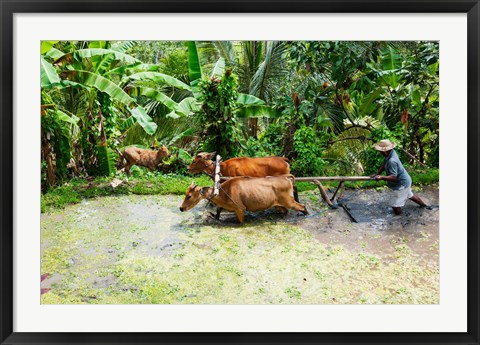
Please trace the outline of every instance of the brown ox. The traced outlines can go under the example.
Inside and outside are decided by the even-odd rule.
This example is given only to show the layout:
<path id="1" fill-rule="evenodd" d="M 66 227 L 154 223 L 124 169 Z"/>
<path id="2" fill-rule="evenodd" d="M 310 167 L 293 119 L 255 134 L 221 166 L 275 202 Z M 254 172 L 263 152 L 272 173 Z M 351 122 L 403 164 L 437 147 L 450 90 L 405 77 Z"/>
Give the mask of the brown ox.
<path id="1" fill-rule="evenodd" d="M 269 176 L 276 176 L 290 174 L 290 167 L 289 160 L 284 157 L 278 157 L 268 157 L 250 158 L 246 157 L 232 158 L 220 163 L 220 172 L 222 176 L 232 177 L 239 176 L 264 177 Z M 196 156 L 188 168 L 189 173 L 196 174 L 204 172 L 213 177 L 214 171 L 214 162 L 215 152 L 211 153 L 202 152 L 196 155 Z"/>
<path id="2" fill-rule="evenodd" d="M 210 199 L 217 207 L 235 212 L 240 223 L 244 223 L 244 215 L 245 211 L 255 212 L 268 209 L 274 207 L 281 210 L 285 213 L 290 209 L 298 210 L 306 215 L 308 212 L 305 206 L 295 201 L 293 195 L 293 185 L 290 176 L 280 176 L 259 178 L 245 177 L 235 177 L 221 184 L 218 196 L 213 196 L 213 187 L 200 187 L 192 183 L 189 187 L 186 193 L 185 198 L 180 208 L 182 212 L 187 211 L 195 206 L 203 199 Z"/>
<path id="3" fill-rule="evenodd" d="M 151 171 L 153 171 L 163 158 L 168 157 L 170 154 L 168 150 L 164 144 L 158 151 L 151 150 L 147 149 L 142 149 L 134 147 L 127 147 L 124 152 L 123 156 L 127 162 L 124 168 L 127 174 L 130 176 L 130 168 L 134 165 L 142 166 L 146 167 Z"/>

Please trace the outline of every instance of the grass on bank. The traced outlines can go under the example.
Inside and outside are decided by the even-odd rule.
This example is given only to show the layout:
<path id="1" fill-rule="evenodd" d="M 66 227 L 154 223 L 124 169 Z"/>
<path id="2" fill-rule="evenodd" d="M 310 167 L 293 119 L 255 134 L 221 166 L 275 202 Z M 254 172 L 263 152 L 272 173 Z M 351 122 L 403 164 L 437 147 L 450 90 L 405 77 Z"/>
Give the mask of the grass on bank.
<path id="1" fill-rule="evenodd" d="M 73 179 L 60 186 L 49 189 L 46 193 L 42 193 L 41 198 L 41 213 L 47 212 L 52 208 L 63 208 L 68 205 L 78 203 L 85 199 L 102 196 L 135 194 L 146 195 L 161 195 L 170 194 L 183 195 L 190 184 L 195 181 L 197 185 L 204 186 L 208 186 L 212 184 L 211 180 L 207 175 L 192 176 L 172 175 L 174 174 L 163 175 L 159 173 L 149 173 L 139 176 L 131 176 L 127 181 L 125 174 L 115 177 L 123 181 L 120 185 L 114 188 L 110 185 L 114 177 L 98 177 L 91 181 L 84 179 Z"/>
<path id="2" fill-rule="evenodd" d="M 73 179 L 57 187 L 50 188 L 46 193 L 42 193 L 41 198 L 41 213 L 47 212 L 52 208 L 63 208 L 68 205 L 78 203 L 83 199 L 101 196 L 137 194 L 146 195 L 163 195 L 168 194 L 183 195 L 192 181 L 201 186 L 208 186 L 213 185 L 212 180 L 206 175 L 189 176 L 170 174 L 165 175 L 155 172 L 145 172 L 140 168 L 132 169 L 132 177 L 127 179 L 125 174 L 120 174 L 115 177 L 125 182 L 114 188 L 110 185 L 114 177 L 98 177 L 91 181 L 84 179 Z M 439 169 L 428 169 L 424 170 L 410 171 L 414 186 L 439 183 Z M 385 181 L 358 181 L 350 182 L 345 183 L 345 188 L 382 188 L 386 186 Z M 297 183 L 299 193 L 300 192 L 318 189 L 315 185 L 309 182 L 301 182 Z M 323 184 L 327 188 L 336 188 L 339 182 L 327 182 Z"/>

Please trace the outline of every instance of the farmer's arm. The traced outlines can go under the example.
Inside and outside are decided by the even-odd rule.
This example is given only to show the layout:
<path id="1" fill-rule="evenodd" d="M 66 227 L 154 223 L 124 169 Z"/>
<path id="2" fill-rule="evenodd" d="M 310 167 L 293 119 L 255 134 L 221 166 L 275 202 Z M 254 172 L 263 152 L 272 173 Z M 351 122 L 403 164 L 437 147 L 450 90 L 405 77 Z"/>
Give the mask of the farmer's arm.
<path id="1" fill-rule="evenodd" d="M 396 163 L 394 162 L 390 164 L 388 173 L 390 174 L 386 176 L 380 176 L 378 173 L 374 178 L 377 180 L 396 181 L 397 181 L 398 169 L 398 167 Z M 384 168 L 384 164 L 383 163 L 380 170 L 383 171 L 385 167 Z"/>
<path id="2" fill-rule="evenodd" d="M 386 176 L 376 175 L 375 178 L 377 180 L 395 181 L 397 180 L 397 176 L 395 175 L 390 175 Z"/>

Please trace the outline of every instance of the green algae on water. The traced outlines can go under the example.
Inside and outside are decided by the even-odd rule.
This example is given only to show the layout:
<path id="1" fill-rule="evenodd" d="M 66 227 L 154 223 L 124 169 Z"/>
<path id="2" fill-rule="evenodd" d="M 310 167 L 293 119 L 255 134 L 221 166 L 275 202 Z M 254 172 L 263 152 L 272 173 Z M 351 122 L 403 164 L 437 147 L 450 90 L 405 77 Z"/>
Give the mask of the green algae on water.
<path id="1" fill-rule="evenodd" d="M 412 250 L 408 241 L 398 239 L 391 254 L 385 256 L 371 251 L 371 241 L 354 250 L 337 243 L 322 243 L 309 231 L 293 223 L 282 222 L 281 218 L 259 219 L 239 226 L 230 216 L 218 223 L 209 224 L 202 219 L 203 205 L 185 214 L 178 210 L 182 196 L 164 195 L 129 195 L 91 199 L 42 216 L 42 272 L 52 275 L 44 282 L 51 290 L 42 296 L 42 304 L 386 304 L 438 304 L 439 271 L 437 262 L 423 262 Z"/>

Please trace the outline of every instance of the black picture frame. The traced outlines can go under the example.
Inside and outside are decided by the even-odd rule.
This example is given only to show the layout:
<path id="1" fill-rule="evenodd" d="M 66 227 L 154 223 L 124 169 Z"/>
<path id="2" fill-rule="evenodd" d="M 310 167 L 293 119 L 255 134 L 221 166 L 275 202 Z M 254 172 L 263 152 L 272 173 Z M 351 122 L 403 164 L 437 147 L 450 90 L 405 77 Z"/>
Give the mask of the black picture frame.
<path id="1" fill-rule="evenodd" d="M 479 83 L 479 24 L 480 6 L 478 0 L 397 0 L 393 1 L 381 0 L 233 0 L 229 1 L 211 0 L 142 0 L 138 1 L 124 0 L 89 0 L 77 1 L 55 0 L 0 0 L 1 12 L 0 78 L 1 82 L 0 97 L 1 110 L 0 123 L 0 146 L 2 161 L 0 172 L 0 209 L 1 215 L 0 246 L 0 344 L 156 344 L 239 343 L 261 344 L 272 343 L 296 343 L 367 344 L 377 343 L 394 344 L 479 344 L 479 258 L 480 246 L 478 232 L 479 225 L 478 198 L 480 190 L 477 176 L 479 169 Z M 463 333 L 219 333 L 23 333 L 13 332 L 13 199 L 13 183 L 15 176 L 13 169 L 13 18 L 15 13 L 135 13 L 144 12 L 187 13 L 225 13 L 229 12 L 244 13 L 300 13 L 304 12 L 337 13 L 466 13 L 468 24 L 468 144 L 467 153 L 470 158 L 468 162 L 468 252 L 467 283 L 468 289 L 467 332 Z"/>

